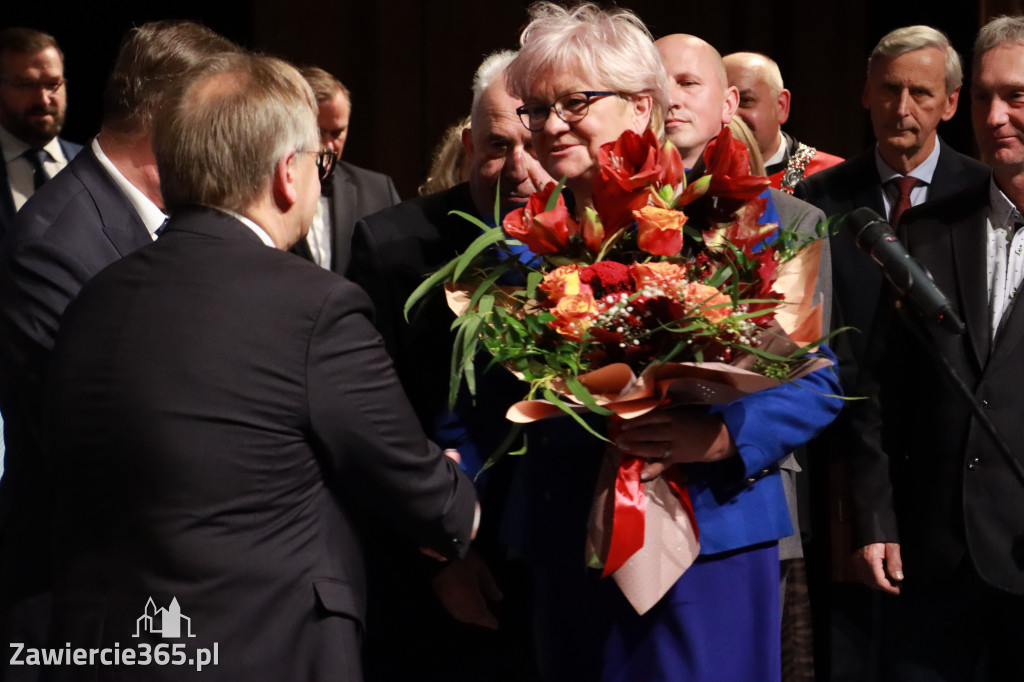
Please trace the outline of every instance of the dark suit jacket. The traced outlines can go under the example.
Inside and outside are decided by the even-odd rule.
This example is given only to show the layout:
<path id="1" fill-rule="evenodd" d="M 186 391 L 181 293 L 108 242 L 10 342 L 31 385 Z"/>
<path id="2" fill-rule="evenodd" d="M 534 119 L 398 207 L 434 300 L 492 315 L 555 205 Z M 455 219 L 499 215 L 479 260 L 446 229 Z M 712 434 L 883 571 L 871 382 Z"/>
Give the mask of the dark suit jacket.
<path id="1" fill-rule="evenodd" d="M 432 295 L 412 312 L 408 324 L 402 314 L 406 299 L 427 276 L 464 251 L 473 240 L 480 235 L 480 230 L 462 217 L 449 214 L 454 210 L 476 215 L 468 183 L 463 183 L 446 191 L 408 201 L 366 217 L 358 223 L 353 241 L 353 256 L 349 276 L 368 292 L 375 308 L 375 324 L 382 333 L 410 399 L 424 423 L 429 425 L 447 402 L 447 393 L 451 337 L 443 330 L 454 317 L 440 292 L 435 290 Z"/>
<path id="2" fill-rule="evenodd" d="M 39 421 L 45 406 L 40 391 L 53 343 L 65 308 L 84 284 L 108 264 L 153 241 L 137 213 L 90 150 L 86 150 L 32 196 L 18 214 L 0 248 L 0 411 L 4 415 L 6 448 L 5 473 L 0 486 L 0 619 L 8 604 L 47 589 L 50 583 L 50 556 L 45 538 L 50 536 L 52 508 L 51 474 L 45 460 L 42 440 L 46 434 Z"/>
<path id="3" fill-rule="evenodd" d="M 907 332 L 901 320 L 886 319 L 878 323 L 879 357 L 862 373 L 861 390 L 872 399 L 856 406 L 853 419 L 859 442 L 853 461 L 856 529 L 860 543 L 900 541 L 907 579 L 937 579 L 951 575 L 966 552 L 985 581 L 1007 591 L 1024 595 L 1024 482 L 1018 480 L 918 341 Z M 927 335 L 969 387 L 1020 460 L 1024 455 L 1024 401 L 1020 389 L 1024 376 L 1024 308 L 1015 305 L 1007 314 L 994 344 L 990 340 L 990 314 L 986 278 L 986 217 L 989 185 L 987 179 L 960 192 L 906 212 L 900 235 L 912 256 L 931 272 L 938 286 L 951 299 L 968 329 L 960 338 L 929 324 Z"/>
<path id="4" fill-rule="evenodd" d="M 15 215 L 14 202 L 7 175 L 6 164 L 0 161 L 0 239 L 6 234 Z M 82 146 L 59 137 L 58 139 L 60 146 L 69 162 L 82 150 Z M 2 160 L 2 153 L 0 153 L 0 160 Z"/>
<path id="5" fill-rule="evenodd" d="M 366 216 L 388 208 L 401 201 L 390 176 L 358 167 L 339 160 L 330 177 L 330 204 L 332 251 L 331 258 L 331 270 L 339 274 L 346 274 L 351 258 L 351 244 L 356 223 Z M 309 261 L 313 259 L 307 240 L 302 239 L 291 250 Z"/>
<path id="6" fill-rule="evenodd" d="M 845 386 L 852 386 L 855 380 L 854 359 L 863 357 L 882 286 L 883 276 L 877 264 L 857 247 L 851 234 L 845 230 L 830 237 L 831 247 L 834 298 L 833 323 L 836 327 L 847 326 L 857 329 L 841 336 L 834 345 L 841 364 L 841 375 Z M 822 209 L 826 216 L 840 216 L 861 207 L 869 207 L 885 219 L 882 190 L 872 147 L 860 155 L 808 177 L 796 186 L 794 195 Z M 929 201 L 954 192 L 988 175 L 990 170 L 986 165 L 957 152 L 939 139 L 940 150 L 937 164 L 928 193 Z"/>
<path id="7" fill-rule="evenodd" d="M 391 521 L 393 533 L 453 558 L 469 544 L 475 500 L 472 483 L 420 430 L 369 317 L 369 301 L 347 280 L 267 246 L 238 220 L 209 208 L 176 212 L 159 241 L 118 262 L 93 279 L 68 310 L 54 354 L 52 376 L 56 466 L 60 504 L 57 516 L 58 573 L 54 599 L 55 640 L 90 647 L 129 641 L 148 598 L 163 606 L 176 597 L 196 636 L 187 646 L 219 646 L 218 678 L 239 680 L 360 679 L 359 652 L 366 580 L 352 519 L 369 512 Z M 183 668 L 147 669 L 146 679 L 180 679 Z M 109 668 L 95 667 L 102 680 L 115 675 Z"/>

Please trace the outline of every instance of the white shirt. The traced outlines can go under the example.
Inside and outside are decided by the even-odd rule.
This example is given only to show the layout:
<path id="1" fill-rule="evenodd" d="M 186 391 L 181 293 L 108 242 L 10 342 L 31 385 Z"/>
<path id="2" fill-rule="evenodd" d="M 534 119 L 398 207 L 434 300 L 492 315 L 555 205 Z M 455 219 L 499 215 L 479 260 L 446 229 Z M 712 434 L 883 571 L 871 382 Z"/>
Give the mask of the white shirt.
<path id="1" fill-rule="evenodd" d="M 14 207 L 17 212 L 34 192 L 33 164 L 22 155 L 31 147 L 0 125 L 0 144 L 3 150 L 3 159 L 6 165 L 7 176 L 14 202 Z M 51 178 L 66 166 L 68 161 L 60 145 L 59 140 L 55 137 L 42 148 L 49 154 L 49 159 L 43 161 L 43 167 Z"/>
<path id="2" fill-rule="evenodd" d="M 766 167 L 780 163 L 784 160 L 787 150 L 787 146 L 784 138 L 780 131 L 778 138 L 777 148 L 770 158 L 764 160 L 763 162 Z"/>
<path id="3" fill-rule="evenodd" d="M 930 185 L 938 162 L 940 147 L 937 139 L 933 150 L 925 160 L 906 175 L 915 178 L 919 181 L 911 191 L 910 198 L 911 206 L 918 206 L 926 201 Z M 889 216 L 893 205 L 899 198 L 898 188 L 887 183 L 894 178 L 904 177 L 903 175 L 893 169 L 883 160 L 876 144 L 875 153 L 876 166 L 881 180 L 884 209 L 884 216 Z"/>
<path id="4" fill-rule="evenodd" d="M 1024 218 L 1018 210 L 998 187 L 993 178 L 990 182 L 988 215 L 986 221 L 986 260 L 987 266 L 986 277 L 991 314 L 991 332 L 993 340 L 1005 315 L 1012 307 L 1024 276 L 1024 229 L 1017 229 L 1017 224 L 1024 224 Z"/>
<path id="5" fill-rule="evenodd" d="M 331 269 L 332 243 L 330 224 L 330 198 L 321 196 L 309 231 L 306 238 L 309 247 L 314 261 L 323 268 Z"/>
<path id="6" fill-rule="evenodd" d="M 141 219 L 152 238 L 156 240 L 156 232 L 164 223 L 167 219 L 166 214 L 140 190 L 127 180 L 105 154 L 102 149 L 97 138 L 93 138 L 91 148 L 100 164 L 108 173 L 124 194 Z"/>

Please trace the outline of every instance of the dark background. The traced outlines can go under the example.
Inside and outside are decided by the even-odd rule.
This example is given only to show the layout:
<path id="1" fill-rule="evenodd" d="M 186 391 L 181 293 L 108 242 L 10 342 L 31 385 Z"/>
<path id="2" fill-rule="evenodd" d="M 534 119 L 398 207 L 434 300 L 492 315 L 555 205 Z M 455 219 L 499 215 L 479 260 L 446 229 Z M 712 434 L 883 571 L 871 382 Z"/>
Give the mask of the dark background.
<path id="1" fill-rule="evenodd" d="M 70 107 L 64 136 L 83 143 L 97 131 L 100 118 L 100 93 L 125 29 L 156 18 L 194 19 L 251 49 L 279 55 L 299 64 L 317 64 L 338 76 L 353 92 L 351 130 L 345 150 L 345 160 L 392 175 L 403 198 L 411 197 L 425 175 L 433 148 L 445 128 L 469 112 L 471 75 L 484 55 L 498 49 L 515 49 L 529 3 L 512 0 L 402 0 L 393 2 L 337 0 L 245 0 L 227 4 L 195 1 L 140 3 L 131 8 L 114 3 L 32 3 L 27 0 L 7 0 L 0 14 L 0 25 L 25 25 L 54 34 L 65 53 Z M 675 32 L 696 33 L 724 53 L 741 50 L 764 52 L 777 60 L 794 99 L 787 130 L 804 142 L 847 158 L 872 143 L 869 121 L 859 102 L 867 54 L 882 35 L 899 26 L 922 23 L 945 30 L 969 67 L 972 40 L 982 20 L 1001 13 L 1021 13 L 1021 0 L 959 0 L 952 2 L 869 0 L 860 2 L 733 0 L 706 1 L 622 0 L 619 4 L 637 12 L 656 37 Z M 939 129 L 944 138 L 961 151 L 973 153 L 966 89 L 956 118 Z"/>

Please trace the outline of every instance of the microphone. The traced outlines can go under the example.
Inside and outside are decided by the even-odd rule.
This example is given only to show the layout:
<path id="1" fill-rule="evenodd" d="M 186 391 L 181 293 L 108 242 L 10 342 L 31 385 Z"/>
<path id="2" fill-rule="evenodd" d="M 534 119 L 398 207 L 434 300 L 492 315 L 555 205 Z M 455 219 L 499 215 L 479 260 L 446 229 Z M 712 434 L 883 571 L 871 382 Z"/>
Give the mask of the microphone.
<path id="1" fill-rule="evenodd" d="M 909 300 L 915 309 L 927 319 L 938 324 L 951 333 L 959 335 L 966 329 L 947 298 L 934 282 L 929 272 L 910 256 L 903 244 L 898 239 L 889 224 L 870 208 L 862 207 L 848 214 L 844 219 L 846 227 L 853 235 L 858 247 L 869 254 L 882 268 L 884 274 L 902 298 Z"/>

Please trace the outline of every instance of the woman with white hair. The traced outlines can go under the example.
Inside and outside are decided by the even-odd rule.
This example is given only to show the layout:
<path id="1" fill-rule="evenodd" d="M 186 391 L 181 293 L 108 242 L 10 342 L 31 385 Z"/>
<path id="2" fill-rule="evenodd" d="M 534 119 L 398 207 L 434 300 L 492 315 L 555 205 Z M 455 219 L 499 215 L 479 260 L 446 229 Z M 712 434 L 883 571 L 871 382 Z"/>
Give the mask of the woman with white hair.
<path id="1" fill-rule="evenodd" d="M 566 418 L 533 423 L 527 436 L 529 452 L 520 464 L 519 500 L 511 506 L 505 523 L 513 545 L 534 568 L 536 577 L 536 636 L 543 675 L 547 680 L 665 680 L 768 681 L 780 679 L 778 539 L 792 533 L 776 462 L 828 424 L 839 410 L 838 386 L 829 369 L 802 378 L 803 388 L 790 383 L 719 408 L 665 408 L 609 429 L 609 435 L 629 454 L 684 470 L 700 531 L 703 554 L 653 608 L 639 616 L 614 583 L 584 565 L 584 539 L 602 445 Z M 592 203 L 600 147 L 629 130 L 642 134 L 649 129 L 663 139 L 663 123 L 668 104 L 666 73 L 648 30 L 634 13 L 623 9 L 602 10 L 590 3 L 568 9 L 546 2 L 531 6 L 531 21 L 521 35 L 521 49 L 506 73 L 507 90 L 525 103 L 516 111 L 533 136 L 533 146 L 542 165 L 553 178 L 565 177 L 569 204 L 578 216 Z"/>

